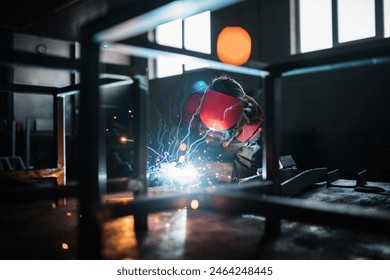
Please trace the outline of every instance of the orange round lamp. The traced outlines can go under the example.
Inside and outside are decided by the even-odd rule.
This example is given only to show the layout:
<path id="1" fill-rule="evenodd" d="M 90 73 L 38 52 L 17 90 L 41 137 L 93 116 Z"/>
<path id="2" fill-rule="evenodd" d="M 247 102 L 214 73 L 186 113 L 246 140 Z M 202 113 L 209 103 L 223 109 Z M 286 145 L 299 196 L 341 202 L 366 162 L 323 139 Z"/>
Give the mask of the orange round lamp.
<path id="1" fill-rule="evenodd" d="M 230 26 L 222 29 L 218 36 L 217 41 L 217 55 L 220 61 L 224 63 L 235 65 L 241 65 L 247 62 L 251 54 L 251 50 L 252 44 L 251 38 L 248 32 L 244 28 L 236 26 Z"/>

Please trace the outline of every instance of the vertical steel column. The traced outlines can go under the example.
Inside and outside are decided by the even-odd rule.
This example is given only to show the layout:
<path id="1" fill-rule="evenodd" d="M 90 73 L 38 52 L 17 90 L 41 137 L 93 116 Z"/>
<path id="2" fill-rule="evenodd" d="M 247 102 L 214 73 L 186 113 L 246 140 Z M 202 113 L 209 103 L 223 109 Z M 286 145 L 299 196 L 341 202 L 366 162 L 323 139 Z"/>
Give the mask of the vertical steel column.
<path id="1" fill-rule="evenodd" d="M 101 235 L 101 226 L 97 216 L 101 206 L 101 193 L 106 189 L 107 181 L 105 151 L 105 132 L 101 124 L 99 84 L 98 82 L 99 72 L 99 45 L 93 42 L 89 31 L 82 28 L 81 57 L 81 84 L 80 99 L 79 142 L 78 151 L 80 168 L 80 211 L 81 217 L 79 225 L 79 253 L 81 259 L 101 259 L 102 244 Z"/>
<path id="2" fill-rule="evenodd" d="M 264 110 L 265 117 L 264 130 L 265 137 L 264 138 L 265 149 L 263 149 L 263 179 L 273 181 L 274 187 L 274 195 L 281 195 L 281 185 L 279 173 L 280 142 L 280 114 L 281 112 L 280 107 L 281 103 L 280 82 L 280 77 L 271 74 L 265 77 L 263 86 Z M 280 219 L 266 217 L 265 230 L 265 236 L 274 236 L 279 235 L 281 230 Z"/>
<path id="3" fill-rule="evenodd" d="M 384 38 L 384 0 L 375 0 L 375 20 L 376 38 Z"/>
<path id="4" fill-rule="evenodd" d="M 135 166 L 135 172 L 137 180 L 137 189 L 135 192 L 135 196 L 141 196 L 147 194 L 147 190 L 148 184 L 146 175 L 147 171 L 147 136 L 148 116 L 147 112 L 148 104 L 148 91 L 146 90 L 140 89 L 139 80 L 134 78 L 133 90 L 134 98 L 136 106 L 135 113 L 136 120 L 136 125 L 135 129 L 136 133 L 134 138 L 135 142 L 136 150 L 135 157 L 136 155 Z M 135 231 L 145 231 L 148 229 L 147 224 L 147 213 L 139 213 L 134 216 L 134 225 Z"/>
<path id="5" fill-rule="evenodd" d="M 56 169 L 62 169 L 62 172 L 58 172 L 57 182 L 57 186 L 61 187 L 65 186 L 66 182 L 66 144 L 65 121 L 65 96 L 56 96 L 55 99 L 56 106 L 55 115 L 55 120 L 56 126 L 55 124 L 56 138 Z M 66 198 L 56 200 L 56 205 L 66 205 Z"/>
<path id="6" fill-rule="evenodd" d="M 294 37 L 295 45 L 292 47 L 295 48 L 295 51 L 291 53 L 295 54 L 300 53 L 301 53 L 301 41 L 300 22 L 300 1 L 298 0 L 291 0 L 290 3 L 290 9 L 292 9 L 293 10 L 291 15 L 293 20 L 294 30 L 296 32 L 291 32 L 293 37 L 295 33 L 295 39 Z"/>
<path id="7" fill-rule="evenodd" d="M 333 47 L 340 45 L 339 44 L 339 36 L 338 17 L 338 5 L 337 0 L 332 0 L 332 43 Z"/>
<path id="8" fill-rule="evenodd" d="M 26 130 L 25 137 L 26 138 L 25 141 L 26 141 L 25 160 L 26 168 L 29 169 L 30 169 L 30 138 L 31 128 L 31 120 L 32 119 L 28 118 L 26 120 L 26 125 L 25 132 Z"/>
<path id="9" fill-rule="evenodd" d="M 11 135 L 12 141 L 11 146 L 12 144 L 12 149 L 11 156 L 16 156 L 16 122 L 14 119 L 12 122 Z"/>

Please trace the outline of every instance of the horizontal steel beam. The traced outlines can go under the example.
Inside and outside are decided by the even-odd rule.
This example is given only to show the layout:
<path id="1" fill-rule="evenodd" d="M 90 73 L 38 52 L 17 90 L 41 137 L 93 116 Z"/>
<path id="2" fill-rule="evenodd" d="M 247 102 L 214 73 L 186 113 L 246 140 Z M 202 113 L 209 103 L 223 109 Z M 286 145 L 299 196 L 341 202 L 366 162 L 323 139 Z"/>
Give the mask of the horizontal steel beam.
<path id="1" fill-rule="evenodd" d="M 55 87 L 39 86 L 32 85 L 16 84 L 0 84 L 0 92 L 9 92 L 30 93 L 36 94 L 51 95 L 55 95 L 57 92 L 59 88 Z"/>
<path id="2" fill-rule="evenodd" d="M 19 181 L 16 186 L 12 189 L 0 190 L 1 194 L 0 205 L 7 205 L 24 202 L 24 203 L 29 202 L 51 200 L 55 201 L 61 199 L 66 198 L 77 197 L 79 193 L 79 187 L 75 185 L 69 185 L 61 187 L 39 186 L 35 183 L 24 183 L 23 188 L 20 188 L 21 183 Z"/>
<path id="3" fill-rule="evenodd" d="M 289 76 L 322 71 L 350 67 L 359 67 L 365 65 L 372 65 L 390 62 L 390 38 L 385 38 L 387 39 L 374 40 L 352 45 L 339 46 L 336 48 L 329 49 L 294 55 L 287 60 L 281 63 L 272 64 L 264 69 L 265 70 L 275 74 L 282 74 L 282 76 Z"/>
<path id="4" fill-rule="evenodd" d="M 209 210 L 231 215 L 252 214 L 274 219 L 288 220 L 328 226 L 334 226 L 346 229 L 381 234 L 390 234 L 390 213 L 387 211 L 375 211 L 375 213 L 364 208 L 350 205 L 340 205 L 315 202 L 302 199 L 271 196 L 255 196 L 252 194 L 245 194 L 234 192 L 213 192 L 211 193 L 202 192 L 198 193 L 194 193 L 171 196 L 150 198 L 140 198 L 125 204 L 108 204 L 103 207 L 100 217 L 104 220 L 112 219 L 128 215 L 144 214 L 184 208 L 191 209 L 190 205 L 192 200 L 197 200 L 199 203 L 199 210 Z"/>
<path id="5" fill-rule="evenodd" d="M 145 33 L 161 24 L 174 20 L 191 16 L 195 14 L 210 10 L 211 11 L 217 10 L 244 1 L 242 0 L 227 0 L 221 1 L 199 0 L 183 0 L 179 1 L 146 1 L 138 5 L 131 2 L 132 6 L 123 6 L 119 9 L 112 12 L 109 16 L 100 18 L 96 23 L 90 25 L 88 28 L 94 42 L 101 43 L 106 41 L 113 42 L 121 41 Z"/>
<path id="6" fill-rule="evenodd" d="M 79 69 L 79 61 L 75 59 L 58 57 L 45 55 L 40 55 L 19 51 L 10 51 L 6 52 L 0 52 L 0 65 L 9 66 L 13 66 L 15 63 L 25 65 L 41 66 L 41 67 L 57 69 L 74 70 Z"/>
<path id="7" fill-rule="evenodd" d="M 44 178 L 40 177 L 36 177 L 26 178 L 22 180 L 17 176 L 8 176 L 4 171 L 0 177 L 1 182 L 0 191 L 0 205 L 3 204 L 7 205 L 22 202 L 30 202 L 46 200 L 52 200 L 64 198 L 78 198 L 80 189 L 80 185 L 75 182 L 68 183 L 62 187 L 54 186 L 47 186 L 50 185 L 57 185 L 56 177 L 48 177 Z M 131 178 L 124 177 L 120 178 L 111 178 L 107 180 L 107 193 L 113 193 L 121 191 L 131 191 L 129 188 L 129 182 Z M 49 182 L 53 179 L 52 183 Z M 18 173 L 19 171 L 14 172 Z"/>
<path id="8" fill-rule="evenodd" d="M 0 84 L 0 91 L 5 93 L 10 92 L 14 92 L 30 94 L 51 95 L 67 95 L 78 94 L 80 89 L 80 85 L 78 84 L 62 87 L 51 87 L 30 85 L 16 84 Z M 124 84 L 129 84 L 133 83 L 132 79 L 129 77 L 126 79 L 121 78 L 118 76 L 107 74 L 109 75 L 102 78 L 108 78 L 108 80 L 100 80 L 100 87 L 111 87 L 118 86 Z"/>
<path id="9" fill-rule="evenodd" d="M 177 48 L 164 47 L 153 44 L 145 44 L 145 46 L 133 46 L 122 44 L 114 43 L 108 44 L 108 43 L 104 45 L 108 49 L 122 54 L 136 56 L 144 58 L 156 58 L 160 56 L 170 57 L 180 59 L 183 63 L 190 62 L 188 63 L 195 62 L 206 64 L 208 68 L 226 71 L 260 77 L 268 76 L 266 75 L 270 74 L 266 71 L 243 66 L 237 66 L 223 63 L 219 61 L 214 60 L 209 56 L 190 51 L 175 49 Z"/>

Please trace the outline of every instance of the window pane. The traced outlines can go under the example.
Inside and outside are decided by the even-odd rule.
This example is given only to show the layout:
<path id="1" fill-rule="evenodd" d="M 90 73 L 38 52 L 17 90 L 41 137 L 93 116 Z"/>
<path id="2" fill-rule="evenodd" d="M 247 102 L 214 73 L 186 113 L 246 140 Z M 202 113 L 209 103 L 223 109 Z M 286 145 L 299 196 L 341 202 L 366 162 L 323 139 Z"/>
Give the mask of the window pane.
<path id="1" fill-rule="evenodd" d="M 181 48 L 182 48 L 182 20 L 178 19 L 158 26 L 156 29 L 156 42 L 159 44 L 172 47 Z"/>
<path id="2" fill-rule="evenodd" d="M 211 52 L 211 47 L 210 36 L 211 38 L 210 29 L 210 10 L 187 18 L 184 21 L 184 48 L 190 50 L 210 54 Z"/>
<path id="3" fill-rule="evenodd" d="M 375 0 L 338 0 L 338 18 L 339 38 L 339 42 L 341 43 L 375 36 Z"/>
<path id="4" fill-rule="evenodd" d="M 183 69 L 181 61 L 175 58 L 169 57 L 158 57 L 156 60 L 156 74 L 157 78 L 159 78 L 176 75 L 182 74 L 183 70 Z"/>
<path id="5" fill-rule="evenodd" d="M 317 50 L 328 48 L 332 47 L 332 15 L 331 0 L 300 0 L 299 4 L 300 38 L 300 49 L 302 53 Z"/>
<path id="6" fill-rule="evenodd" d="M 390 0 L 384 0 L 384 36 L 386 37 L 390 37 Z"/>
<path id="7" fill-rule="evenodd" d="M 184 47 L 188 50 L 211 54 L 210 10 L 184 19 Z M 163 45 L 179 48 L 183 48 L 183 20 L 176 20 L 171 22 L 161 25 L 156 28 L 156 43 Z M 156 59 L 156 76 L 158 78 L 181 74 L 183 71 L 183 65 L 176 59 L 160 57 Z M 186 62 L 185 66 L 185 70 L 189 70 L 207 67 L 207 64 L 200 63 L 195 61 L 196 62 Z"/>
<path id="8" fill-rule="evenodd" d="M 156 29 L 156 42 L 159 44 L 172 47 L 181 48 L 183 47 L 182 38 L 182 20 L 178 19 L 158 26 Z M 176 59 L 169 57 L 158 57 L 156 60 L 156 77 L 159 78 L 176 75 L 182 74 L 183 69 L 182 65 L 183 64 Z"/>

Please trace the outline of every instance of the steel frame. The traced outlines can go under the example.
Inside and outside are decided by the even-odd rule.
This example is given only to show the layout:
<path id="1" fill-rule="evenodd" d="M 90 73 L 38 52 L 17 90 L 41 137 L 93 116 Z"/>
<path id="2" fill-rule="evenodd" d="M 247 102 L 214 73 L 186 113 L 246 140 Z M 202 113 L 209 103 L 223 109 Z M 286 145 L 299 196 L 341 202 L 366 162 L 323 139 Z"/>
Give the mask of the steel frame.
<path id="1" fill-rule="evenodd" d="M 40 169 L 31 169 L 21 170 L 3 171 L 1 175 L 21 180 L 26 180 L 44 178 L 55 178 L 57 187 L 63 187 L 67 185 L 66 174 L 66 156 L 65 109 L 65 100 L 66 96 L 77 94 L 80 92 L 80 85 L 76 84 L 64 87 L 54 87 L 7 83 L 4 83 L 0 85 L 0 94 L 7 92 L 18 92 L 26 94 L 34 94 L 51 95 L 53 98 L 54 132 L 55 152 L 56 156 L 55 162 L 52 167 Z M 79 60 L 72 58 L 66 58 L 45 56 L 18 51 L 9 51 L 0 53 L 0 64 L 7 67 L 12 66 L 16 63 L 24 65 L 39 66 L 44 68 L 74 70 L 79 70 L 80 66 Z M 64 205 L 66 202 L 66 197 L 70 197 L 74 196 L 76 192 L 71 190 L 68 187 L 60 190 L 47 188 L 17 191 L 16 193 L 20 196 L 19 200 L 28 201 L 32 201 L 46 197 L 47 198 L 51 197 L 57 205 Z M 105 73 L 116 73 L 115 78 L 121 77 L 118 75 L 129 75 L 129 66 L 117 65 L 106 63 L 100 63 L 101 68 L 103 68 Z M 128 80 L 118 82 L 122 84 L 132 82 L 128 76 Z M 115 86 L 117 82 L 111 82 L 103 86 Z M 18 201 L 18 199 L 12 199 L 8 202 Z M 113 74 L 101 74 L 105 76 Z"/>
<path id="2" fill-rule="evenodd" d="M 0 85 L 0 91 L 17 91 L 25 93 L 44 94 L 48 94 L 53 96 L 54 128 L 55 134 L 54 132 L 55 152 L 55 166 L 41 169 L 35 169 L 15 170 L 2 172 L 2 175 L 15 178 L 21 180 L 40 178 L 56 178 L 57 185 L 62 187 L 66 185 L 65 140 L 65 112 L 64 108 L 65 104 L 64 96 L 58 93 L 58 88 L 23 85 L 15 85 L 8 84 L 4 85 Z M 66 201 L 58 202 L 58 203 L 62 204 Z"/>
<path id="3" fill-rule="evenodd" d="M 55 146 L 54 150 L 55 154 L 55 162 L 53 167 L 37 169 L 14 170 L 2 172 L 2 175 L 14 178 L 20 180 L 26 180 L 44 178 L 54 178 L 56 182 L 56 187 L 64 187 L 66 184 L 66 152 L 65 115 L 65 99 L 63 95 L 56 93 L 59 89 L 47 87 L 40 87 L 25 85 L 19 87 L 19 85 L 2 86 L 0 90 L 5 88 L 8 91 L 12 91 L 15 89 L 21 89 L 21 92 L 28 93 L 32 93 L 49 94 L 53 96 L 54 133 L 53 137 L 54 137 Z M 59 206 L 66 204 L 66 197 L 59 199 L 53 197 L 55 205 Z M 29 137 L 27 137 L 27 149 L 26 154 L 30 152 L 29 145 Z M 29 159 L 26 163 L 28 169 L 29 163 Z M 40 92 L 38 92 L 42 88 L 46 89 Z M 31 129 L 27 125 L 26 130 Z M 49 89 L 53 90 L 50 93 Z"/>
<path id="4" fill-rule="evenodd" d="M 280 114 L 281 90 L 280 85 L 283 77 L 314 71 L 332 70 L 338 68 L 374 64 L 378 61 L 385 63 L 390 61 L 390 44 L 388 39 L 373 43 L 364 43 L 353 49 L 340 48 L 337 52 L 330 53 L 327 51 L 304 55 L 298 55 L 285 63 L 270 65 L 261 70 L 253 69 L 249 70 L 245 67 L 233 67 L 233 72 L 242 73 L 264 77 L 265 131 L 265 149 L 263 157 L 263 183 L 259 182 L 257 187 L 273 191 L 274 197 L 266 197 L 249 195 L 244 192 L 212 193 L 201 193 L 160 198 L 149 198 L 143 195 L 126 205 L 101 205 L 100 200 L 107 181 L 104 175 L 102 161 L 104 145 L 98 140 L 91 144 L 87 139 L 99 139 L 99 99 L 97 83 L 98 74 L 96 62 L 98 58 L 100 44 L 104 43 L 113 49 L 127 54 L 151 57 L 162 54 L 177 55 L 189 55 L 195 58 L 204 59 L 216 66 L 220 63 L 202 55 L 185 53 L 167 48 L 145 46 L 145 44 L 123 45 L 116 42 L 133 37 L 172 19 L 172 13 L 161 13 L 161 10 L 169 10 L 172 6 L 171 1 L 154 1 L 156 2 L 110 12 L 107 16 L 83 27 L 82 32 L 82 58 L 81 73 L 83 82 L 81 107 L 82 137 L 80 159 L 86 167 L 80 179 L 81 186 L 80 203 L 83 216 L 80 234 L 80 258 L 101 258 L 101 235 L 99 224 L 105 220 L 132 214 L 145 226 L 137 229 L 146 229 L 146 218 L 148 213 L 187 206 L 191 199 L 197 199 L 208 209 L 234 214 L 241 213 L 255 213 L 266 217 L 265 235 L 276 235 L 280 233 L 281 219 L 287 219 L 331 225 L 362 230 L 371 229 L 375 232 L 385 233 L 390 224 L 390 214 L 386 212 L 372 214 L 358 208 L 319 205 L 295 199 L 276 197 L 283 193 L 278 168 L 278 160 L 280 153 Z M 206 10 L 222 8 L 221 4 L 229 6 L 241 1 L 179 1 L 189 8 L 175 14 L 175 18 L 184 17 Z M 141 193 L 146 194 L 147 183 L 142 174 L 137 174 Z M 321 169 L 313 177 L 323 176 L 325 171 Z M 256 193 L 256 185 L 247 188 Z M 139 153 L 139 159 L 147 154 Z M 156 19 L 149 21 L 152 15 Z M 294 187 L 300 190 L 300 185 Z M 271 190 L 268 184 L 272 184 Z"/>
<path id="5" fill-rule="evenodd" d="M 117 43 L 153 28 L 158 24 L 181 17 L 185 17 L 206 10 L 216 10 L 242 1 L 237 0 L 221 1 L 200 0 L 196 1 L 181 1 L 182 5 L 179 12 L 172 13 L 176 8 L 170 0 L 147 1 L 141 5 L 113 11 L 106 16 L 82 28 L 82 48 L 81 63 L 77 60 L 34 55 L 21 52 L 12 52 L 0 55 L 0 65 L 20 63 L 63 69 L 81 70 L 81 95 L 80 164 L 84 167 L 80 179 L 80 187 L 71 187 L 69 193 L 51 189 L 44 190 L 38 197 L 65 197 L 69 195 L 79 195 L 82 218 L 80 222 L 80 258 L 93 259 L 101 258 L 101 224 L 105 220 L 132 214 L 136 217 L 136 230 L 146 230 L 147 213 L 178 208 L 188 206 L 191 200 L 198 199 L 202 209 L 231 214 L 253 213 L 266 217 L 265 235 L 277 236 L 280 232 L 282 218 L 310 223 L 315 223 L 383 234 L 389 234 L 390 214 L 386 212 L 370 213 L 359 207 L 338 207 L 314 203 L 304 200 L 280 197 L 285 191 L 281 185 L 278 167 L 278 160 L 280 153 L 280 119 L 281 85 L 283 77 L 311 72 L 326 71 L 341 68 L 390 63 L 390 39 L 370 42 L 363 42 L 354 46 L 341 46 L 336 50 L 327 50 L 293 56 L 291 60 L 259 69 L 226 66 L 205 56 L 189 52 L 182 52 L 167 48 L 161 48 L 145 43 L 130 46 Z M 143 145 L 145 132 L 140 124 L 138 138 L 138 160 L 139 168 L 136 180 L 137 198 L 131 203 L 124 205 L 103 205 L 100 196 L 106 192 L 107 180 L 105 170 L 104 136 L 102 132 L 102 117 L 99 111 L 99 48 L 102 43 L 106 43 L 114 49 L 128 54 L 151 57 L 162 54 L 179 55 L 206 60 L 216 68 L 221 67 L 237 73 L 259 76 L 264 78 L 265 130 L 265 149 L 263 157 L 263 181 L 253 182 L 239 186 L 240 191 L 186 194 L 186 195 L 152 198 L 146 196 L 147 182 L 145 175 L 146 160 L 146 150 Z M 50 171 L 64 178 L 61 184 L 65 185 L 64 126 L 63 94 L 71 94 L 78 91 L 78 87 L 71 86 L 61 89 L 7 84 L 0 86 L 0 91 L 38 92 L 60 97 L 54 103 L 56 115 L 57 137 L 57 167 Z M 139 94 L 140 115 L 146 113 L 146 95 Z M 264 188 L 275 196 L 262 197 Z M 291 181 L 297 189 L 302 187 L 301 182 Z M 143 115 L 139 117 L 143 122 L 147 116 Z M 323 176 L 323 170 L 319 170 L 318 176 Z M 32 199 L 26 194 L 25 199 Z"/>

